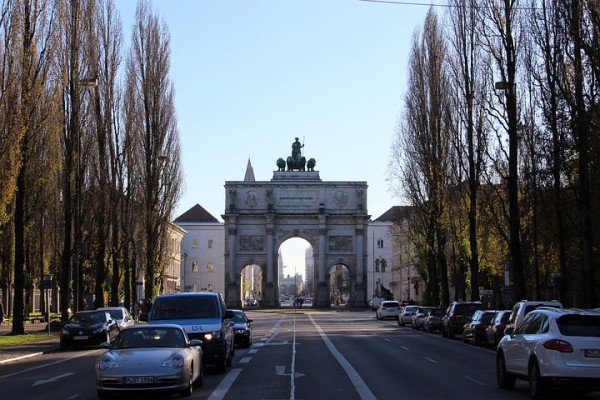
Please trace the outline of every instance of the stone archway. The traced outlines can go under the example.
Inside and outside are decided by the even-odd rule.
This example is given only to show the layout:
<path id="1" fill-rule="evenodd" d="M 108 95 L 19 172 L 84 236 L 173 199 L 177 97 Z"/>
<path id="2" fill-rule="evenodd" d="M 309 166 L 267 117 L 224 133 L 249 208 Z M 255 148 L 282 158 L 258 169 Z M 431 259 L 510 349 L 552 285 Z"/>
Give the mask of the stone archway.
<path id="1" fill-rule="evenodd" d="M 261 182 L 253 180 L 253 173 L 247 173 L 244 181 L 229 181 L 225 183 L 226 197 L 226 212 L 223 216 L 225 232 L 225 299 L 228 307 L 241 307 L 240 270 L 248 264 L 260 265 L 263 272 L 262 304 L 267 307 L 279 307 L 278 250 L 284 241 L 290 238 L 302 238 L 309 242 L 313 250 L 313 268 L 314 286 L 313 305 L 318 308 L 331 307 L 328 278 L 328 270 L 332 265 L 343 264 L 351 271 L 352 285 L 351 307 L 366 307 L 367 257 L 366 238 L 368 217 L 366 209 L 367 182 L 322 182 L 317 171 L 273 171 L 273 180 Z"/>

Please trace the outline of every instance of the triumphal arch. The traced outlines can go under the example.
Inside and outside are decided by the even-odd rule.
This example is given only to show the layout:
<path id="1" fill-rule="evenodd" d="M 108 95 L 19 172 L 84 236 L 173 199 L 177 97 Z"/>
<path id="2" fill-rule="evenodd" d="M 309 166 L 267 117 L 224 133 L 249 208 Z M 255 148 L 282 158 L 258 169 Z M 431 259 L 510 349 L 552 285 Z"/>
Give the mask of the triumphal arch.
<path id="1" fill-rule="evenodd" d="M 279 307 L 279 296 L 278 251 L 283 242 L 291 238 L 302 238 L 309 242 L 313 250 L 314 263 L 313 280 L 313 305 L 318 308 L 328 308 L 331 304 L 329 271 L 334 267 L 342 265 L 348 268 L 350 278 L 349 307 L 363 307 L 367 305 L 366 293 L 367 271 L 367 224 L 370 217 L 367 213 L 367 182 L 322 181 L 318 171 L 313 170 L 317 162 L 313 159 L 305 159 L 300 150 L 302 146 L 297 138 L 292 147 L 292 155 L 285 160 L 281 158 L 276 161 L 278 168 L 270 181 L 256 181 L 249 161 L 244 181 L 229 181 L 225 182 L 226 198 L 226 211 L 223 215 L 225 232 L 225 299 L 228 307 L 236 308 L 242 305 L 240 285 L 242 268 L 256 264 L 262 271 L 262 305 L 266 307 Z"/>

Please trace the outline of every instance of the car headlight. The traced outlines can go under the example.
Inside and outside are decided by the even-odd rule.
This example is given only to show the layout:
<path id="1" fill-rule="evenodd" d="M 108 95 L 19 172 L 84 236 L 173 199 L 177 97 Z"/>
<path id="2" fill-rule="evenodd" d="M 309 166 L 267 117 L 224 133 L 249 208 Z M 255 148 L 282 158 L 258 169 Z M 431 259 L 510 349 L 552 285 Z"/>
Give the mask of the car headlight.
<path id="1" fill-rule="evenodd" d="M 66 329 L 62 329 L 61 334 L 66 336 L 70 335 L 70 331 Z"/>
<path id="2" fill-rule="evenodd" d="M 184 364 L 184 360 L 183 356 L 179 354 L 175 354 L 163 362 L 161 366 L 163 367 L 182 368 Z"/>
<path id="3" fill-rule="evenodd" d="M 113 358 L 106 356 L 100 359 L 98 363 L 98 368 L 103 371 L 114 368 L 118 368 L 119 365 Z"/>
<path id="4" fill-rule="evenodd" d="M 104 330 L 104 328 L 100 328 L 95 330 L 94 329 L 93 334 L 99 334 L 103 332 Z"/>
<path id="5" fill-rule="evenodd" d="M 206 333 L 204 336 L 205 340 L 209 341 L 215 339 L 219 339 L 221 336 L 221 331 L 212 331 L 214 332 Z"/>

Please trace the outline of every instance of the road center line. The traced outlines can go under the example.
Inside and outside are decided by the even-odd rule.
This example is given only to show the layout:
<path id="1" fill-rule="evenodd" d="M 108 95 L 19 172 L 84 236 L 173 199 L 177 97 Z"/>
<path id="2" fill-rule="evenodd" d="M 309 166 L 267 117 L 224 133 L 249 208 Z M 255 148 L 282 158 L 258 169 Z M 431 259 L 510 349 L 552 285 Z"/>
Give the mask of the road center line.
<path id="1" fill-rule="evenodd" d="M 295 370 L 296 348 L 296 317 L 294 314 L 293 325 L 293 337 L 292 354 L 290 384 L 290 400 L 295 400 Z"/>
<path id="2" fill-rule="evenodd" d="M 311 315 L 308 316 L 320 335 L 329 350 L 340 364 L 350 379 L 362 400 L 376 400 L 376 396 L 372 393 L 362 378 L 352 366 L 337 349 L 315 321 Z"/>

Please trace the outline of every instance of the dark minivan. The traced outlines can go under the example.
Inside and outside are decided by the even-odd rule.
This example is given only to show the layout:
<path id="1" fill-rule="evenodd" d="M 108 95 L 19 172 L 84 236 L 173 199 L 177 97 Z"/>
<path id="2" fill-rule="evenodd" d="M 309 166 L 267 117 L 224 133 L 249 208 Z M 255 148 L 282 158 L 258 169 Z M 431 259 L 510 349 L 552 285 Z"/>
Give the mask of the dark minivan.
<path id="1" fill-rule="evenodd" d="M 190 339 L 198 339 L 202 340 L 203 364 L 214 364 L 220 372 L 225 372 L 227 366 L 230 366 L 234 352 L 233 312 L 227 309 L 221 293 L 212 292 L 195 292 L 191 293 L 181 293 L 161 295 L 156 298 L 148 315 L 148 323 L 157 324 L 176 324 L 182 326 Z"/>

